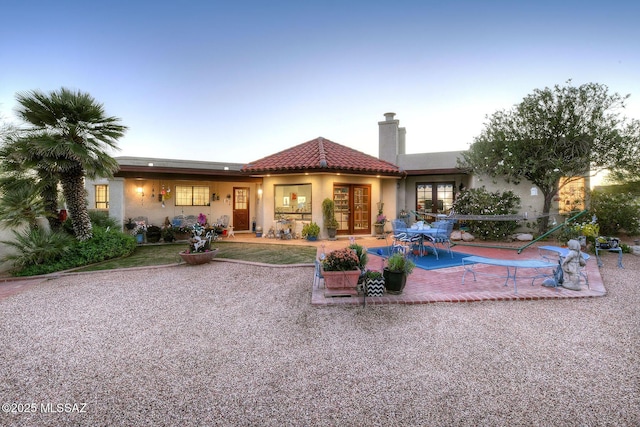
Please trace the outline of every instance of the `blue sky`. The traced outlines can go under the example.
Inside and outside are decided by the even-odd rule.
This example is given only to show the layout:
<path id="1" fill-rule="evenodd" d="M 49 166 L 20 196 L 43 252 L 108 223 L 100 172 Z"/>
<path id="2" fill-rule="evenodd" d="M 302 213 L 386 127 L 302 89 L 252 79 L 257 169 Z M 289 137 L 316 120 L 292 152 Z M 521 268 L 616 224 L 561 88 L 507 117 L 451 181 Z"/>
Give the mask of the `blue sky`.
<path id="1" fill-rule="evenodd" d="M 640 5 L 636 2 L 608 1 L 596 6 L 579 1 L 366 1 L 201 1 L 179 2 L 114 1 L 110 2 L 4 0 L 0 15 L 0 114 L 6 122 L 12 120 L 16 92 L 37 89 L 48 91 L 64 87 L 87 91 L 104 105 L 108 114 L 118 116 L 129 129 L 116 155 L 141 156 L 245 163 L 321 136 L 377 157 L 378 123 L 391 110 L 407 129 L 407 153 L 466 149 L 481 130 L 487 114 L 511 107 L 534 90 L 573 80 L 574 85 L 590 82 L 606 84 L 613 93 L 632 94 L 624 114 L 640 120 Z"/>

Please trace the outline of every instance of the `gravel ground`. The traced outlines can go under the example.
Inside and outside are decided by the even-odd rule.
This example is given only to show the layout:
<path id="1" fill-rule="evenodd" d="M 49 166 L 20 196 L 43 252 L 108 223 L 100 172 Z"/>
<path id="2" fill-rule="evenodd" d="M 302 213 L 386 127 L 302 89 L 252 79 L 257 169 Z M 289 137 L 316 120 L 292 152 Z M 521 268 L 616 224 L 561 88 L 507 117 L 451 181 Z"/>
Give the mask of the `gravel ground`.
<path id="1" fill-rule="evenodd" d="M 574 300 L 455 303 L 354 307 L 311 307 L 310 302 L 313 268 L 275 268 L 220 262 L 202 266 L 181 266 L 134 271 L 115 271 L 61 277 L 0 301 L 0 397 L 2 426 L 120 425 L 133 426 L 165 425 L 364 426 L 636 426 L 640 425 L 640 314 L 640 257 L 625 255 L 625 271 L 615 267 L 615 257 L 606 257 L 602 272 L 608 296 Z M 6 413 L 7 406 L 20 413 Z"/>

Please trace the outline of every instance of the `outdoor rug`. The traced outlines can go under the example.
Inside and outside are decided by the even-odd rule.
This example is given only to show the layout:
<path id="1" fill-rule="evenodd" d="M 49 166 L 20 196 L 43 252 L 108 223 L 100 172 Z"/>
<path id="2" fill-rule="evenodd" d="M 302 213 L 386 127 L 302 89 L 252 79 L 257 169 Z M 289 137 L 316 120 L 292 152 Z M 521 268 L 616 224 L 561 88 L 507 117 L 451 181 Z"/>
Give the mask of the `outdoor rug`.
<path id="1" fill-rule="evenodd" d="M 415 262 L 417 268 L 418 267 L 427 270 L 433 270 L 458 266 L 462 266 L 462 259 L 472 255 L 452 251 L 453 259 L 447 250 L 438 250 L 439 259 L 436 259 L 431 248 L 429 248 L 427 254 L 423 256 L 411 255 L 410 259 Z M 367 249 L 367 252 L 374 255 L 380 255 L 386 258 L 389 256 L 388 247 L 384 246 L 382 247 L 375 247 Z"/>

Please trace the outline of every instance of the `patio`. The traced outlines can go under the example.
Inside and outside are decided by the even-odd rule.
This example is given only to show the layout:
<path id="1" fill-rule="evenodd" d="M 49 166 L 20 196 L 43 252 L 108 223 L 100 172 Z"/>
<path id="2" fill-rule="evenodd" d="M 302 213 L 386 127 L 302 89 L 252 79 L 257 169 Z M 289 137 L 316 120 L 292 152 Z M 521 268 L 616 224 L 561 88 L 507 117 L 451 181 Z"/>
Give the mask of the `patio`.
<path id="1" fill-rule="evenodd" d="M 587 262 L 586 270 L 589 280 L 590 290 L 583 283 L 583 291 L 574 291 L 563 288 L 550 288 L 541 285 L 542 280 L 536 280 L 534 286 L 531 286 L 531 279 L 518 279 L 518 294 L 514 293 L 512 282 L 505 286 L 504 279 L 479 274 L 475 282 L 469 273 L 462 285 L 463 266 L 434 270 L 424 270 L 416 267 L 408 279 L 402 295 L 387 295 L 380 297 L 366 297 L 366 305 L 383 304 L 422 304 L 438 302 L 459 302 L 560 299 L 597 297 L 607 295 L 594 255 Z M 537 248 L 550 242 L 540 242 L 540 244 L 531 246 L 518 255 L 517 250 L 507 249 L 483 248 L 475 246 L 454 246 L 453 251 L 490 258 L 513 259 L 541 258 Z M 314 287 L 312 294 L 312 305 L 363 305 L 363 296 L 335 297 L 325 297 L 325 289 Z M 356 239 L 356 243 L 368 247 L 378 247 L 385 241 L 370 237 Z M 349 241 L 345 239 L 334 241 L 323 241 L 325 252 L 348 245 Z M 505 267 L 478 266 L 477 271 L 493 274 L 504 274 Z M 381 257 L 369 254 L 368 267 L 374 270 L 380 270 L 382 263 Z M 440 257 L 449 256 L 443 252 Z M 323 250 L 320 245 L 319 254 Z"/>

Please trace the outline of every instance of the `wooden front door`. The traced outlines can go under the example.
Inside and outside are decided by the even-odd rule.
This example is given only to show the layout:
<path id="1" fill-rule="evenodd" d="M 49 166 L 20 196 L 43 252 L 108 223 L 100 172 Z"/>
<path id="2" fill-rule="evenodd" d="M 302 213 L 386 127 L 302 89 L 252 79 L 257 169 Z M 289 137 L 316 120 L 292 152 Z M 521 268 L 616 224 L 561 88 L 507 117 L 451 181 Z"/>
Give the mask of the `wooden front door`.
<path id="1" fill-rule="evenodd" d="M 334 184 L 334 196 L 336 219 L 339 223 L 338 234 L 367 234 L 371 233 L 371 185 L 343 184 Z"/>
<path id="2" fill-rule="evenodd" d="M 245 187 L 233 187 L 233 219 L 231 224 L 234 228 L 234 231 L 245 231 L 249 230 L 249 188 Z"/>

